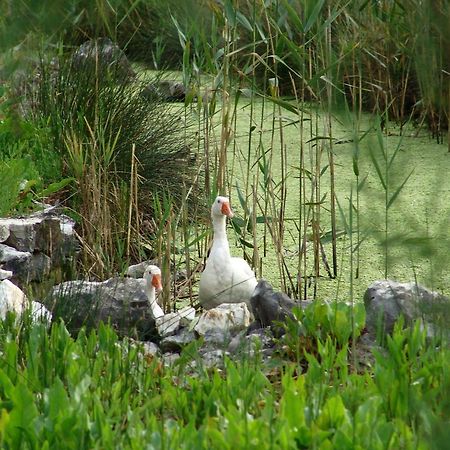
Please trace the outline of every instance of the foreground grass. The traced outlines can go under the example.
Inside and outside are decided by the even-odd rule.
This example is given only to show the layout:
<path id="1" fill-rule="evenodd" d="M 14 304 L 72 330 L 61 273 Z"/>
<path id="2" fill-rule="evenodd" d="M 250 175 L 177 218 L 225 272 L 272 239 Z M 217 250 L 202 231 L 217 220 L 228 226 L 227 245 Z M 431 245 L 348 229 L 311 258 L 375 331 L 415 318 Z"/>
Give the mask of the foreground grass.
<path id="1" fill-rule="evenodd" d="M 71 337 L 62 323 L 54 324 L 49 331 L 45 326 L 24 324 L 17 326 L 10 320 L 2 323 L 0 341 L 0 446 L 7 449 L 77 449 L 112 448 L 149 449 L 241 449 L 264 448 L 415 449 L 444 448 L 449 436 L 450 353 L 448 347 L 428 344 L 418 326 L 410 331 L 397 330 L 384 351 L 376 352 L 372 369 L 358 372 L 349 368 L 348 345 L 339 346 L 329 337 L 322 340 L 306 339 L 311 345 L 300 349 L 298 359 L 263 367 L 258 355 L 237 363 L 225 358 L 223 369 L 206 369 L 197 356 L 195 346 L 186 349 L 173 367 L 165 367 L 159 358 L 146 356 L 137 344 L 119 340 L 110 328 L 102 326 L 95 332 L 81 332 L 76 339 Z"/>

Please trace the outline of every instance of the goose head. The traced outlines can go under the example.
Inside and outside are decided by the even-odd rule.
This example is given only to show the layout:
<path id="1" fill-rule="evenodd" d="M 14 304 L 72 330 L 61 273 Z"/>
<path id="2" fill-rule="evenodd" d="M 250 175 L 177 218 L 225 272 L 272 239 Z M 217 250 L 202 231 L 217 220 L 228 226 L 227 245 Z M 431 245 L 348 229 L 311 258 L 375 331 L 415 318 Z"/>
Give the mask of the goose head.
<path id="1" fill-rule="evenodd" d="M 218 196 L 212 205 L 211 210 L 211 214 L 212 218 L 220 218 L 224 216 L 229 217 L 227 218 L 232 218 L 234 215 L 231 209 L 230 202 L 228 197 L 220 196 Z"/>
<path id="2" fill-rule="evenodd" d="M 160 292 L 162 290 L 161 275 L 161 271 L 157 266 L 151 265 L 145 269 L 143 276 L 144 281 L 145 279 L 145 290 L 150 306 L 152 313 L 154 319 L 164 316 L 164 312 L 158 303 L 156 299 L 156 292 Z"/>
<path id="3" fill-rule="evenodd" d="M 145 269 L 143 277 L 146 283 L 146 290 L 155 292 L 153 291 L 159 292 L 162 290 L 161 275 L 161 271 L 156 265 L 150 265 Z"/>

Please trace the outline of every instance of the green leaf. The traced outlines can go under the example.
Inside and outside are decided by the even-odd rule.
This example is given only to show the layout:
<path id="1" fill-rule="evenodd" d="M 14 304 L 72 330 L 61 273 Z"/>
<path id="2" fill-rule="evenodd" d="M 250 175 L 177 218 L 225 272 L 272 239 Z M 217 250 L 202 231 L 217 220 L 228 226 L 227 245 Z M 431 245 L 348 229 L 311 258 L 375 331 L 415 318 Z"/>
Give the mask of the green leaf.
<path id="1" fill-rule="evenodd" d="M 253 32 L 253 28 L 251 24 L 248 20 L 241 12 L 237 11 L 236 14 L 237 19 L 240 24 L 244 26 L 248 31 Z"/>
<path id="2" fill-rule="evenodd" d="M 315 6 L 304 27 L 303 31 L 306 33 L 311 29 L 313 25 L 316 21 L 324 5 L 325 1 L 326 0 L 320 0 L 316 2 Z"/>
<path id="3" fill-rule="evenodd" d="M 375 156 L 372 149 L 371 149 L 369 153 L 372 161 L 374 165 L 380 181 L 382 185 L 384 190 L 388 189 L 387 188 L 386 182 L 383 176 L 381 169 Z"/>
<path id="4" fill-rule="evenodd" d="M 303 29 L 303 24 L 299 16 L 288 0 L 283 0 L 283 5 L 287 12 L 290 20 L 291 20 L 295 28 L 299 30 Z"/>
<path id="5" fill-rule="evenodd" d="M 236 25 L 236 16 L 237 16 L 235 8 L 234 8 L 231 0 L 225 0 L 224 5 L 224 9 L 226 17 L 231 27 L 235 27 Z"/>
<path id="6" fill-rule="evenodd" d="M 11 399 L 14 405 L 10 413 L 10 421 L 7 433 L 14 444 L 14 448 L 22 448 L 22 444 L 25 440 L 29 442 L 32 448 L 35 448 L 37 444 L 37 439 L 33 425 L 34 421 L 38 415 L 38 411 L 34 402 L 34 396 L 24 383 L 20 382 L 12 391 Z"/>
<path id="7" fill-rule="evenodd" d="M 239 241 L 242 245 L 246 247 L 251 248 L 253 249 L 254 247 L 253 243 L 250 242 L 246 240 L 241 237 L 240 236 Z"/>
<path id="8" fill-rule="evenodd" d="M 398 196 L 409 179 L 414 171 L 414 168 L 405 179 L 403 182 L 397 189 L 391 197 L 388 203 L 387 208 L 388 210 L 390 206 L 391 206 Z"/>
<path id="9" fill-rule="evenodd" d="M 57 182 L 52 183 L 42 190 L 38 195 L 42 197 L 46 197 L 51 195 L 59 191 L 74 181 L 75 181 L 75 178 L 71 177 L 67 178 L 65 178 Z"/>
<path id="10" fill-rule="evenodd" d="M 348 415 L 346 410 L 342 398 L 338 395 L 334 395 L 336 396 L 331 397 L 326 401 L 318 418 L 316 424 L 323 430 L 336 429 L 340 427 L 343 423 L 349 420 Z"/>
<path id="11" fill-rule="evenodd" d="M 48 414 L 50 419 L 57 422 L 60 415 L 64 416 L 70 408 L 70 402 L 67 395 L 65 388 L 62 382 L 59 378 L 56 378 L 54 383 L 49 390 L 47 395 L 49 400 L 47 400 L 49 408 Z"/>

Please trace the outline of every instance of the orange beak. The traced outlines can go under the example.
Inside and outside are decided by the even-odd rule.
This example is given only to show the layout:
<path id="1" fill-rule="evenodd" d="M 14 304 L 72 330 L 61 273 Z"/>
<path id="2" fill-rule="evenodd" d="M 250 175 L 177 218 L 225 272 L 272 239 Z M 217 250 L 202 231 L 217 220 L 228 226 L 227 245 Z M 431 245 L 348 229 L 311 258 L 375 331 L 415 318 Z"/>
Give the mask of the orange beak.
<path id="1" fill-rule="evenodd" d="M 152 280 L 151 283 L 152 285 L 156 290 L 158 292 L 162 290 L 161 275 L 157 274 L 156 274 L 152 276 Z"/>
<path id="2" fill-rule="evenodd" d="M 229 202 L 223 202 L 221 208 L 221 210 L 222 214 L 230 218 L 232 218 L 234 215 L 231 209 Z"/>

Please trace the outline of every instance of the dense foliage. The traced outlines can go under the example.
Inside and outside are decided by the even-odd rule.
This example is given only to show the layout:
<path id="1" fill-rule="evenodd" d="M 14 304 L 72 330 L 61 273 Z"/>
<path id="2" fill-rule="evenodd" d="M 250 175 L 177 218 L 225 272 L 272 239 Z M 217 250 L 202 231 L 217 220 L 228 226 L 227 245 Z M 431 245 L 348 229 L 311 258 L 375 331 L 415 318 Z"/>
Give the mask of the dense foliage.
<path id="1" fill-rule="evenodd" d="M 103 325 L 95 332 L 81 331 L 76 338 L 71 337 L 62 323 L 54 323 L 49 331 L 45 325 L 16 324 L 11 317 L 1 324 L 0 341 L 2 356 L 0 363 L 0 443 L 4 449 L 39 449 L 43 448 L 78 449 L 106 448 L 229 449 L 271 448 L 408 449 L 443 449 L 449 437 L 449 423 L 450 356 L 448 348 L 437 341 L 429 342 L 419 325 L 410 330 L 396 329 L 386 348 L 376 351 L 372 366 L 353 366 L 348 340 L 340 344 L 331 336 L 320 338 L 307 334 L 311 344 L 290 361 L 276 355 L 270 365 L 263 365 L 258 353 L 235 362 L 224 356 L 223 369 L 208 369 L 197 354 L 196 344 L 187 347 L 173 366 L 165 366 L 160 358 L 146 355 L 139 344 L 129 341 L 120 341 L 111 329 Z M 311 328 L 320 328 L 320 313 L 310 324 Z M 295 340 L 291 333 L 287 342 Z"/>

